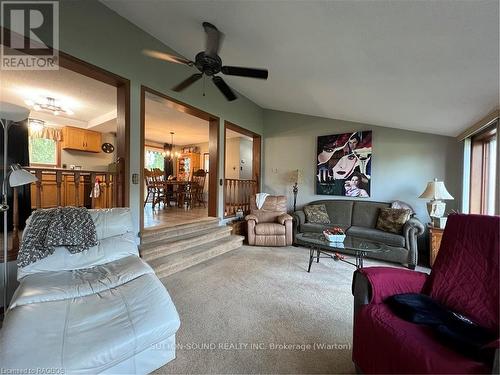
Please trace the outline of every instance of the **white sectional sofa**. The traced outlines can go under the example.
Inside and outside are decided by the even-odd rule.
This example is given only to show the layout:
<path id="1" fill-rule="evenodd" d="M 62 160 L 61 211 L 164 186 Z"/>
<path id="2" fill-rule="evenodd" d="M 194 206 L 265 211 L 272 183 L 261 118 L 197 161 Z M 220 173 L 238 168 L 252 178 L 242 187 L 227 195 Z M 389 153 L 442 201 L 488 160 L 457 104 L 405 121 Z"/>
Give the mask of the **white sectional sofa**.
<path id="1" fill-rule="evenodd" d="M 175 335 L 180 325 L 178 313 L 166 289 L 148 265 L 140 259 L 132 230 L 129 209 L 118 208 L 105 210 L 89 210 L 96 227 L 99 245 L 77 254 L 71 254 L 63 247 L 56 249 L 53 255 L 18 270 L 20 284 L 13 297 L 0 332 L 0 368 L 6 373 L 96 374 L 101 373 L 124 374 L 146 374 L 162 366 L 175 358 Z"/>

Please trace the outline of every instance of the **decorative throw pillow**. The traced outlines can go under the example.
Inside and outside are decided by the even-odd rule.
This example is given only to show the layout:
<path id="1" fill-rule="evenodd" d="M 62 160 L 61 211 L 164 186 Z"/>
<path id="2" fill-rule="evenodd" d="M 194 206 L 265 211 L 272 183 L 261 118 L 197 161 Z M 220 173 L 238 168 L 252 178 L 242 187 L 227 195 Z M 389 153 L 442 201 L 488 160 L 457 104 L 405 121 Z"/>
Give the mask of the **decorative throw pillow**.
<path id="1" fill-rule="evenodd" d="M 307 223 L 322 224 L 330 224 L 330 219 L 327 212 L 324 204 L 317 205 L 309 205 L 304 207 L 304 211 Z"/>
<path id="2" fill-rule="evenodd" d="M 409 219 L 411 215 L 411 210 L 406 209 L 380 208 L 379 215 L 377 221 L 376 228 L 383 231 L 399 234 L 402 234 L 402 230 L 404 225 Z"/>

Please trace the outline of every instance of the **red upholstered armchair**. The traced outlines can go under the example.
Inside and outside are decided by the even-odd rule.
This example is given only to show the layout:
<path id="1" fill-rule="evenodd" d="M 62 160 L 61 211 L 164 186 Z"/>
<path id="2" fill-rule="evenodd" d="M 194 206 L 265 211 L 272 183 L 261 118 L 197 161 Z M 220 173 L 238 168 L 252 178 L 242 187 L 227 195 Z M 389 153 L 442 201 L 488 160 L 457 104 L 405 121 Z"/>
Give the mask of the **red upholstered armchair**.
<path id="1" fill-rule="evenodd" d="M 498 373 L 498 340 L 492 342 L 490 346 L 497 348 L 494 365 L 479 362 L 460 354 L 436 340 L 429 327 L 408 322 L 397 317 L 383 301 L 390 296 L 402 293 L 424 293 L 452 310 L 466 316 L 482 326 L 495 332 L 499 332 L 499 244 L 500 217 L 494 216 L 453 214 L 449 216 L 438 256 L 430 275 L 424 273 L 402 269 L 385 267 L 368 267 L 355 272 L 353 280 L 354 308 L 353 357 L 357 370 L 363 373 Z"/>

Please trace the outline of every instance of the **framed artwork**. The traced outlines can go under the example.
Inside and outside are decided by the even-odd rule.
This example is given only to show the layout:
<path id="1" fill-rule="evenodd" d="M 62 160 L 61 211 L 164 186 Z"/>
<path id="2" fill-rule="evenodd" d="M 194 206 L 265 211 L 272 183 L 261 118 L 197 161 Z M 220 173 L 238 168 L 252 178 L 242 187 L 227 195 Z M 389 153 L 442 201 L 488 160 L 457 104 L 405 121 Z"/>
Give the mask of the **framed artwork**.
<path id="1" fill-rule="evenodd" d="M 372 147 L 372 131 L 361 131 L 355 132 L 323 136 L 319 136 L 317 140 L 317 166 L 316 193 L 320 195 L 332 195 L 352 197 L 369 197 L 371 188 L 371 169 Z"/>

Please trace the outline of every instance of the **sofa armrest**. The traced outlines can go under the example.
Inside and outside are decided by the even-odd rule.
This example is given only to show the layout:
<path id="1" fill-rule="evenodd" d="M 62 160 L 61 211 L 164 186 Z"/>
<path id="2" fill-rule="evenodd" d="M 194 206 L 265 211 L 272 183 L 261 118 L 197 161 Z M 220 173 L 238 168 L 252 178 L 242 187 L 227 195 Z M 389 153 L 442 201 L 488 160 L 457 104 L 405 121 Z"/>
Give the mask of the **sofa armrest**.
<path id="1" fill-rule="evenodd" d="M 410 231 L 414 231 L 415 236 L 419 236 L 423 234 L 425 229 L 424 225 L 421 223 L 419 219 L 415 217 L 411 217 L 404 225 L 403 230 L 404 235 L 407 236 L 407 235 Z"/>
<path id="2" fill-rule="evenodd" d="M 255 224 L 259 223 L 258 222 L 258 218 L 257 216 L 253 214 L 248 214 L 250 215 L 246 215 L 245 220 L 248 221 L 252 220 L 255 221 Z"/>
<path id="3" fill-rule="evenodd" d="M 299 225 L 304 224 L 306 220 L 305 215 L 303 211 L 294 211 L 292 215 L 293 219 L 296 221 L 297 225 Z"/>
<path id="4" fill-rule="evenodd" d="M 353 278 L 352 291 L 354 296 L 355 312 L 360 305 L 371 303 L 380 304 L 387 298 L 395 294 L 408 293 L 420 293 L 426 280 L 428 275 L 426 273 L 390 267 L 367 267 L 355 271 Z"/>
<path id="5" fill-rule="evenodd" d="M 282 215 L 278 216 L 277 221 L 279 224 L 284 225 L 286 221 L 289 221 L 293 220 L 292 216 L 288 214 L 284 213 L 286 214 L 280 214 Z"/>
<path id="6" fill-rule="evenodd" d="M 417 264 L 418 260 L 418 246 L 417 237 L 424 233 L 424 225 L 415 217 L 411 217 L 405 224 L 403 228 L 403 234 L 405 238 L 405 248 L 409 251 L 408 256 L 408 264 L 409 268 L 414 269 Z"/>

